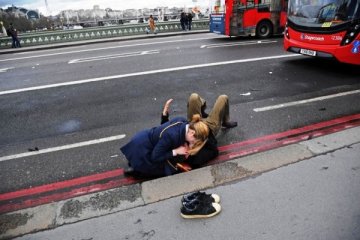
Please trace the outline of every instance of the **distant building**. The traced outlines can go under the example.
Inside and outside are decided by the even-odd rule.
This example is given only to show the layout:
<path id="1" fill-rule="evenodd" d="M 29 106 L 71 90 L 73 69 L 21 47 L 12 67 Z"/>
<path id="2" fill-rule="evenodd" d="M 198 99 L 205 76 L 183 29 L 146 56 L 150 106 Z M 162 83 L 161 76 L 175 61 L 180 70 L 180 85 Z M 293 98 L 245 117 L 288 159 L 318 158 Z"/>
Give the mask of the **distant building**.
<path id="1" fill-rule="evenodd" d="M 14 16 L 18 18 L 20 17 L 24 17 L 28 19 L 40 19 L 40 15 L 38 11 L 39 10 L 30 10 L 20 7 L 20 8 L 13 5 L 14 6 L 8 7 L 9 8 L 3 10 L 5 13 L 14 15 Z"/>
<path id="2" fill-rule="evenodd" d="M 78 10 L 69 9 L 61 11 L 55 16 L 50 17 L 55 21 L 59 21 L 61 26 L 65 25 L 70 26 L 76 25 L 89 26 L 100 26 L 116 24 L 123 24 L 131 22 L 129 21 L 143 23 L 147 21 L 150 15 L 153 15 L 156 21 L 178 21 L 181 11 L 191 12 L 191 8 L 177 7 L 172 7 L 172 8 L 160 6 L 153 8 L 134 9 L 118 10 L 108 7 L 102 10 L 99 5 L 95 5 L 90 9 L 76 9 Z M 3 9 L 0 8 L 0 16 L 4 14 L 10 14 L 16 17 L 25 17 L 28 19 L 40 19 L 40 14 L 38 10 L 30 10 L 20 7 L 13 6 Z"/>

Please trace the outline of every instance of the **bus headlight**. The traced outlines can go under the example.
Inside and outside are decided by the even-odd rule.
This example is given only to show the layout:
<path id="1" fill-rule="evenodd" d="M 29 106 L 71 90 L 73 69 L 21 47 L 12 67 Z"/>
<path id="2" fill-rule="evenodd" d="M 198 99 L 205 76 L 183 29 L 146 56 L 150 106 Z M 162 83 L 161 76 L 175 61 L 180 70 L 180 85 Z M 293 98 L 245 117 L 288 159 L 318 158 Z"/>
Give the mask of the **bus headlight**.
<path id="1" fill-rule="evenodd" d="M 360 29 L 360 24 L 358 23 L 355 24 L 349 28 L 349 29 L 345 35 L 341 43 L 341 46 L 347 45 L 351 43 L 356 37 L 359 33 Z"/>
<path id="2" fill-rule="evenodd" d="M 286 38 L 290 39 L 290 36 L 288 30 L 288 24 L 286 21 L 285 28 L 284 32 L 286 37 Z"/>

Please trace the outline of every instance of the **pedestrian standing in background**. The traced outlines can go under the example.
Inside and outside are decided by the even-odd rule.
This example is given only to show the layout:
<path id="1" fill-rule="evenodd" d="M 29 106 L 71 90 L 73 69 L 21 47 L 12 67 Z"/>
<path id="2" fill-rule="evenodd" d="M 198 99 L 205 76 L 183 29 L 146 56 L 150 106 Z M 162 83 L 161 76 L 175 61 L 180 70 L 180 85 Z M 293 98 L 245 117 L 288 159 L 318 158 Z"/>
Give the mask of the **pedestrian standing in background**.
<path id="1" fill-rule="evenodd" d="M 188 18 L 188 14 L 185 13 L 185 29 L 188 30 L 189 19 Z"/>
<path id="2" fill-rule="evenodd" d="M 18 33 L 17 31 L 12 24 L 11 22 L 10 25 L 7 31 L 8 35 L 12 37 L 12 48 L 19 48 L 21 47 L 20 42 L 18 38 Z"/>
<path id="3" fill-rule="evenodd" d="M 190 31 L 191 30 L 193 15 L 192 17 L 192 13 L 190 13 L 187 15 L 188 23 L 188 30 Z"/>
<path id="4" fill-rule="evenodd" d="M 185 31 L 186 30 L 185 26 L 186 22 L 186 16 L 185 12 L 181 12 L 180 18 L 180 22 L 182 30 Z"/>
<path id="5" fill-rule="evenodd" d="M 148 34 L 151 30 L 155 35 L 156 33 L 156 28 L 155 21 L 152 15 L 151 14 L 148 21 L 149 31 L 147 32 Z"/>

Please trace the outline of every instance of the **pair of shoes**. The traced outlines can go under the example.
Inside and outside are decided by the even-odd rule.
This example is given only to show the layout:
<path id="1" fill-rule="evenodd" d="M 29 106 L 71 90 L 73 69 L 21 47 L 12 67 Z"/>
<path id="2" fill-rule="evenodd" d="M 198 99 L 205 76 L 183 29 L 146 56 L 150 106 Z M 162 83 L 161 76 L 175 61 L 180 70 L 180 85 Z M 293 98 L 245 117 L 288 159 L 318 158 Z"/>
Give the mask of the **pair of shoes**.
<path id="1" fill-rule="evenodd" d="M 208 218 L 216 215 L 221 211 L 221 207 L 219 203 L 220 199 L 219 195 L 213 194 L 208 194 L 201 192 L 198 192 L 194 193 L 185 195 L 182 199 L 181 216 L 186 219 L 204 218 Z"/>
<path id="2" fill-rule="evenodd" d="M 233 122 L 229 121 L 228 122 L 224 122 L 222 123 L 222 127 L 227 128 L 232 128 L 237 127 L 238 123 L 237 125 L 237 122 Z"/>

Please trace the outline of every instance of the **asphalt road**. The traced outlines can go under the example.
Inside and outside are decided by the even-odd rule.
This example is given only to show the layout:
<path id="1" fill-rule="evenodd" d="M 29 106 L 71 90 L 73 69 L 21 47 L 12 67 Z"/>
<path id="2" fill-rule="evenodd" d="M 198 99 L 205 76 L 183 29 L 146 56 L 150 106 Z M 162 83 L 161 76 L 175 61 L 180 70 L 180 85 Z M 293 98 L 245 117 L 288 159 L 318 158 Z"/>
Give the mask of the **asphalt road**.
<path id="1" fill-rule="evenodd" d="M 253 38 L 226 38 L 211 34 L 200 34 L 163 38 L 159 37 L 150 39 L 107 43 L 5 55 L 0 55 L 0 163 L 1 173 L 0 193 L 50 183 L 114 169 L 125 166 L 125 160 L 118 148 L 126 143 L 135 132 L 158 124 L 163 103 L 169 98 L 174 98 L 172 116 L 186 116 L 186 100 L 190 93 L 197 92 L 207 99 L 210 108 L 219 94 L 228 94 L 231 105 L 231 117 L 239 123 L 239 127 L 219 134 L 219 145 L 224 145 L 360 112 L 360 94 L 359 67 L 290 54 L 282 50 L 282 37 L 259 41 Z M 105 141 L 99 143 L 26 157 L 20 157 L 15 154 L 26 154 L 35 149 L 43 150 L 69 146 L 92 140 Z M 263 109 L 263 107 L 309 99 L 313 100 L 276 109 Z M 108 140 L 115 136 L 116 140 Z"/>

